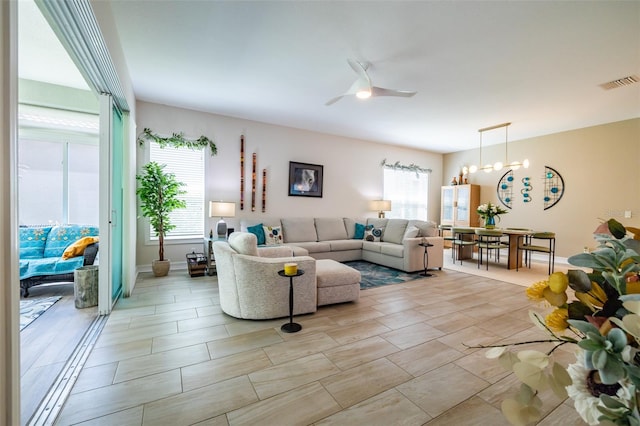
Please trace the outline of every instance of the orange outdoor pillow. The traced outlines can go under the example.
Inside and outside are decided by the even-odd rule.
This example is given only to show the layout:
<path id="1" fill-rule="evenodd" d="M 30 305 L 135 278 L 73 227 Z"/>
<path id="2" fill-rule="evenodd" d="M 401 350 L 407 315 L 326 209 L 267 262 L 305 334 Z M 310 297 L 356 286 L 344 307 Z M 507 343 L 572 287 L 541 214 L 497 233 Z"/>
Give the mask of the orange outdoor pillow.
<path id="1" fill-rule="evenodd" d="M 73 243 L 66 248 L 62 256 L 64 260 L 74 257 L 83 255 L 85 248 L 89 245 L 99 241 L 99 237 L 91 237 L 83 237 Z"/>

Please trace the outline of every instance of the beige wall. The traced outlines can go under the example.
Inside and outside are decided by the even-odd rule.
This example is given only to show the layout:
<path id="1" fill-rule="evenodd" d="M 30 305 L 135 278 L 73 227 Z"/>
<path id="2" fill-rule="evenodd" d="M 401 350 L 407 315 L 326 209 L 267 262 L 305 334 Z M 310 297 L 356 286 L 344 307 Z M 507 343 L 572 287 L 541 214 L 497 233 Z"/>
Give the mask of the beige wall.
<path id="1" fill-rule="evenodd" d="M 241 218 L 339 216 L 355 217 L 376 216 L 375 212 L 368 211 L 368 201 L 383 196 L 383 169 L 380 164 L 384 158 L 391 163 L 415 164 L 433 170 L 430 183 L 432 189 L 429 201 L 428 218 L 439 222 L 440 206 L 439 189 L 442 183 L 442 155 L 428 152 L 284 127 L 143 102 L 137 102 L 137 129 L 148 127 L 160 135 L 182 131 L 189 137 L 197 137 L 203 134 L 215 140 L 219 154 L 206 160 L 206 200 L 239 201 L 240 183 L 239 153 L 241 133 L 245 135 L 245 210 L 240 211 L 237 204 L 237 217 L 225 220 L 229 226 L 238 229 Z M 287 190 L 289 161 L 324 165 L 323 198 L 290 197 Z M 257 212 L 250 211 L 250 197 L 251 157 L 253 152 L 257 153 L 258 171 L 267 168 L 267 213 L 261 213 L 260 194 L 257 194 Z M 146 243 L 145 222 L 139 219 L 137 239 L 137 266 L 148 266 L 157 256 L 157 244 Z M 165 245 L 167 257 L 184 263 L 186 254 L 195 246 L 201 252 L 203 246 L 188 242 L 180 245 Z M 138 149 L 138 169 L 145 163 L 145 151 Z M 206 217 L 205 229 L 213 228 L 217 220 Z M 258 189 L 262 187 L 260 177 Z"/>
<path id="2" fill-rule="evenodd" d="M 594 248 L 592 233 L 602 219 L 613 217 L 625 225 L 640 227 L 640 119 L 635 119 L 522 140 L 508 143 L 509 161 L 528 158 L 531 163 L 530 169 L 520 169 L 514 172 L 515 181 L 513 210 L 502 216 L 499 225 L 507 227 L 527 227 L 532 229 L 553 231 L 557 233 L 557 254 L 563 258 L 581 252 L 585 246 Z M 564 177 L 565 191 L 559 203 L 545 211 L 543 201 L 543 177 L 545 165 L 555 169 Z M 496 187 L 499 180 L 506 170 L 489 173 L 479 172 L 469 175 L 469 182 L 481 185 L 481 202 L 498 202 Z M 444 181 L 449 183 L 453 176 L 457 175 L 461 166 L 478 162 L 479 150 L 475 149 L 444 155 Z M 504 160 L 504 143 L 483 148 L 482 153 L 484 164 Z M 523 186 L 521 180 L 524 176 L 530 176 L 532 184 L 532 202 L 523 204 L 520 190 Z M 625 210 L 632 211 L 632 218 L 626 220 L 623 216 Z"/>

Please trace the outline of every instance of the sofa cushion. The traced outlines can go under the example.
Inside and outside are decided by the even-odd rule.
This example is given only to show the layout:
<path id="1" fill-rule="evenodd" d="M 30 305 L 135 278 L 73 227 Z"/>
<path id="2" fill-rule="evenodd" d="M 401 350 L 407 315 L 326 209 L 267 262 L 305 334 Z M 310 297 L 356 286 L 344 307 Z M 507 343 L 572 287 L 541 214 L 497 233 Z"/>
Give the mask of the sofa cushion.
<path id="1" fill-rule="evenodd" d="M 313 242 L 318 241 L 315 224 L 313 218 L 288 218 L 286 219 L 281 219 L 282 227 L 286 243 L 309 242 Z"/>
<path id="2" fill-rule="evenodd" d="M 65 260 L 58 256 L 56 257 L 48 257 L 37 259 L 25 259 L 19 261 L 20 273 L 20 280 L 37 276 L 56 275 L 69 273 L 73 273 L 75 269 L 83 266 L 84 262 L 83 257 L 76 257 Z"/>
<path id="3" fill-rule="evenodd" d="M 348 235 L 342 218 L 315 218 L 315 224 L 318 241 L 323 241 L 347 239 Z"/>
<path id="4" fill-rule="evenodd" d="M 229 236 L 228 241 L 229 246 L 238 253 L 241 254 L 254 256 L 258 256 L 257 238 L 255 234 L 247 232 L 234 232 Z"/>
<path id="5" fill-rule="evenodd" d="M 48 234 L 50 233 L 51 227 L 21 227 L 19 230 L 19 255 L 20 259 L 29 259 L 42 258 L 44 255 L 44 251 Z"/>
<path id="6" fill-rule="evenodd" d="M 330 245 L 331 251 L 357 250 L 362 249 L 362 239 L 358 240 L 352 239 L 346 239 L 342 240 L 336 240 L 328 241 Z"/>
<path id="7" fill-rule="evenodd" d="M 274 245 L 283 244 L 283 232 L 281 226 L 263 226 L 263 230 L 265 235 L 265 245 Z"/>
<path id="8" fill-rule="evenodd" d="M 402 244 L 402 241 L 408 224 L 408 220 L 404 219 L 389 219 L 384 229 L 384 233 L 382 237 L 382 241 L 398 244 Z"/>
<path id="9" fill-rule="evenodd" d="M 365 241 L 376 242 L 380 242 L 383 233 L 383 229 L 381 228 L 366 228 L 365 233 L 364 239 Z"/>
<path id="10" fill-rule="evenodd" d="M 265 234 L 263 228 L 263 224 L 261 223 L 256 225 L 250 226 L 247 227 L 247 232 L 251 233 L 255 235 L 256 235 L 258 245 L 264 245 L 265 243 Z"/>
<path id="11" fill-rule="evenodd" d="M 366 231 L 366 225 L 364 224 L 359 223 L 355 223 L 355 230 L 354 234 L 352 238 L 361 240 L 364 239 L 365 229 Z"/>
<path id="12" fill-rule="evenodd" d="M 362 249 L 368 251 L 379 253 L 381 252 L 382 243 L 376 242 L 372 242 L 364 240 L 362 243 Z"/>
<path id="13" fill-rule="evenodd" d="M 407 226 L 407 228 L 403 237 L 403 239 L 410 238 L 414 238 L 418 236 L 420 232 L 420 231 L 417 227 L 412 225 L 413 226 Z"/>
<path id="14" fill-rule="evenodd" d="M 384 229 L 386 226 L 389 219 L 385 218 L 368 218 L 366 222 L 367 225 L 371 225 L 375 228 L 379 228 Z"/>
<path id="15" fill-rule="evenodd" d="M 89 237 L 84 237 L 74 242 L 65 249 L 62 256 L 64 260 L 74 257 L 80 256 L 84 254 L 84 251 L 88 245 L 93 244 L 99 241 L 99 237 L 91 237 L 87 236 Z"/>
<path id="16" fill-rule="evenodd" d="M 404 253 L 404 246 L 400 244 L 390 243 L 382 243 L 380 249 L 380 253 L 382 254 L 400 258 L 402 258 Z"/>
<path id="17" fill-rule="evenodd" d="M 361 273 L 357 270 L 341 263 L 327 259 L 316 260 L 316 269 L 317 287 L 320 288 L 349 285 L 354 284 L 359 284 L 361 279 Z"/>
<path id="18" fill-rule="evenodd" d="M 407 226 L 416 226 L 420 231 L 418 237 L 433 237 L 438 236 L 438 231 L 437 226 L 435 222 L 418 220 L 410 220 Z"/>
<path id="19" fill-rule="evenodd" d="M 318 253 L 327 252 L 331 251 L 331 247 L 329 242 L 299 242 L 292 245 L 297 246 L 307 250 L 310 255 L 313 253 Z M 294 250 L 294 256 L 298 255 Z"/>
<path id="20" fill-rule="evenodd" d="M 98 236 L 99 234 L 98 228 L 93 226 L 71 225 L 60 225 L 58 226 L 53 226 L 48 235 L 44 251 L 44 257 L 61 257 L 67 246 L 85 236 Z"/>
<path id="21" fill-rule="evenodd" d="M 347 239 L 354 239 L 356 238 L 355 234 L 356 230 L 355 227 L 356 223 L 362 224 L 366 224 L 366 219 L 362 218 L 358 219 L 348 218 L 343 218 L 345 229 L 347 233 Z M 363 233 L 358 239 L 360 239 L 364 238 L 364 237 Z"/>

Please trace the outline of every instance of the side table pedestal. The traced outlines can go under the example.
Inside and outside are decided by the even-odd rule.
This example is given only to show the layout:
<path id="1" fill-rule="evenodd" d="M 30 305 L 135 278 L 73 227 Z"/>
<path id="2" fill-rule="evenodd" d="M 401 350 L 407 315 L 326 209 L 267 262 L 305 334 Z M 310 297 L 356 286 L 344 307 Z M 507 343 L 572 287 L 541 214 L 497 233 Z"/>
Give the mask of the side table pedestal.
<path id="1" fill-rule="evenodd" d="M 304 274 L 304 270 L 298 269 L 295 275 L 291 275 L 285 274 L 284 270 L 277 271 L 279 276 L 285 277 L 289 277 L 289 322 L 281 326 L 281 331 L 288 333 L 294 333 L 300 331 L 303 327 L 299 324 L 293 322 L 293 309 L 294 303 L 293 282 L 293 278 L 300 276 Z"/>

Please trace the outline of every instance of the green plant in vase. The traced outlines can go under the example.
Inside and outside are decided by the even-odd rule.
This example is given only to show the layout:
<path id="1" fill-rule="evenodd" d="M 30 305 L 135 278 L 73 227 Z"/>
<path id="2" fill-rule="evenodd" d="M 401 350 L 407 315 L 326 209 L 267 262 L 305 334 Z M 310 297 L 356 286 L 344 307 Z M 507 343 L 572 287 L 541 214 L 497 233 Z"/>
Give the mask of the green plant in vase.
<path id="1" fill-rule="evenodd" d="M 135 176 L 139 185 L 136 192 L 140 199 L 140 207 L 143 216 L 149 219 L 151 227 L 158 238 L 159 246 L 159 259 L 152 262 L 152 268 L 155 276 L 164 276 L 168 274 L 170 267 L 170 261 L 164 258 L 164 239 L 167 233 L 176 227 L 171 221 L 170 213 L 177 209 L 186 207 L 186 202 L 179 197 L 187 191 L 181 189 L 184 183 L 177 181 L 175 175 L 164 171 L 165 165 L 161 165 L 155 162 L 149 162 L 143 168 L 143 173 Z"/>

